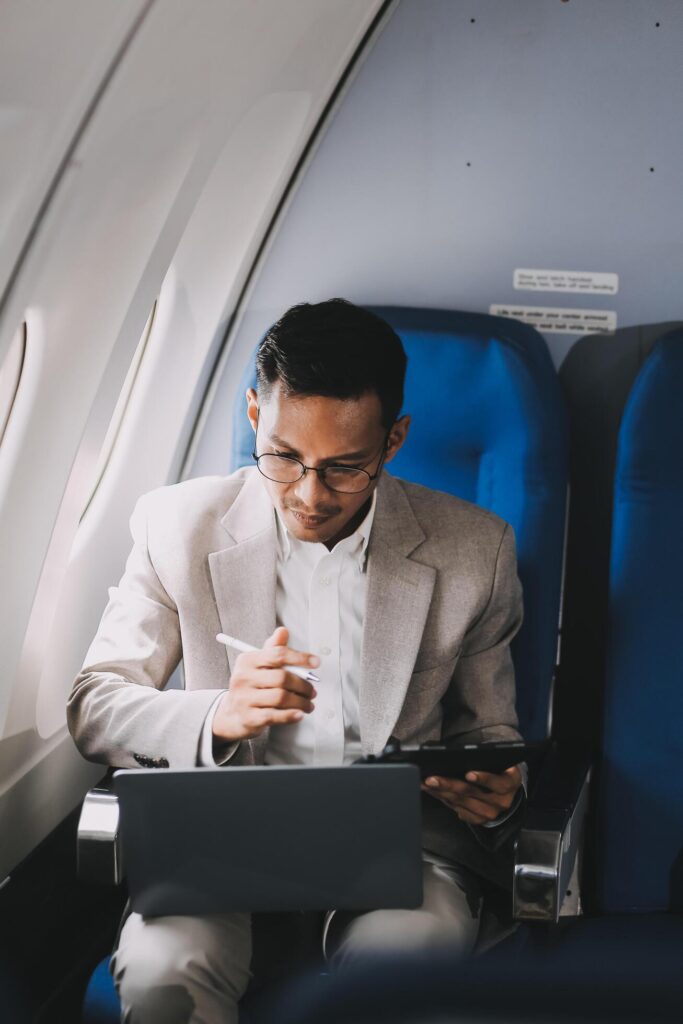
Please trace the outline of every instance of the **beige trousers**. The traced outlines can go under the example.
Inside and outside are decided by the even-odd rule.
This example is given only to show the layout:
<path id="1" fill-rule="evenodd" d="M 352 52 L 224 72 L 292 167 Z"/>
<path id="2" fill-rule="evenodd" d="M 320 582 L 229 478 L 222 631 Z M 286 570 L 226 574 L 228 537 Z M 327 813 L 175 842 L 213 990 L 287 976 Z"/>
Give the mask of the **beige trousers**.
<path id="1" fill-rule="evenodd" d="M 125 922 L 110 967 L 121 999 L 123 1024 L 238 1024 L 238 1004 L 249 983 L 252 942 L 250 914 L 233 912 L 201 917 L 174 916 L 146 919 L 133 912 Z M 423 862 L 423 905 L 413 910 L 373 910 L 351 918 L 339 916 L 339 925 L 326 930 L 330 969 L 344 969 L 358 958 L 372 952 L 419 951 L 449 947 L 457 957 L 472 952 L 478 933 L 481 894 L 476 876 L 446 860 L 425 852 Z"/>

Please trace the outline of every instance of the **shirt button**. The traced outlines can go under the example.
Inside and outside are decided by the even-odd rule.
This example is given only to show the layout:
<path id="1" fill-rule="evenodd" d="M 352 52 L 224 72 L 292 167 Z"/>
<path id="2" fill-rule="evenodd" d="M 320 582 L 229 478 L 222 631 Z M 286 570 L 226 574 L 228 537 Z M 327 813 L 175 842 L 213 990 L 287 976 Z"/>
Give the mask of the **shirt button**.
<path id="1" fill-rule="evenodd" d="M 329 577 L 322 577 L 320 580 L 320 584 L 324 586 L 328 586 L 331 582 Z"/>
<path id="2" fill-rule="evenodd" d="M 320 653 L 324 656 L 330 655 L 331 651 L 330 647 L 326 646 L 324 646 L 320 648 Z"/>
<path id="3" fill-rule="evenodd" d="M 331 709 L 327 711 L 327 718 L 331 720 L 335 718 L 335 714 L 334 710 Z"/>

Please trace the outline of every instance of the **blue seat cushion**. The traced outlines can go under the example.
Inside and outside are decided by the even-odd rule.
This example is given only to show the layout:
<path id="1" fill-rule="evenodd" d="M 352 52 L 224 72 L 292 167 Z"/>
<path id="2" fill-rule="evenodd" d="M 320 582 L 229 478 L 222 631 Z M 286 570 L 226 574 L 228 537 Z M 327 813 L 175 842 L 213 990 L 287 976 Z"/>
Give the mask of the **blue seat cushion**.
<path id="1" fill-rule="evenodd" d="M 91 977 L 85 994 L 83 1006 L 83 1024 L 119 1024 L 121 1012 L 120 1004 L 113 980 L 109 971 L 109 956 L 99 963 Z"/>

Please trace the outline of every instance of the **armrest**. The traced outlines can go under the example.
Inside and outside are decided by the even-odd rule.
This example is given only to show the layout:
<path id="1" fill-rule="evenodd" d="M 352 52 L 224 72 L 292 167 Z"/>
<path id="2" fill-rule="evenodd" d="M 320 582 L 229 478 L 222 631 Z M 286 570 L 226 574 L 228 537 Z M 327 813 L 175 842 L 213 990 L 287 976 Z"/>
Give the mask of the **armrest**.
<path id="1" fill-rule="evenodd" d="M 123 878 L 123 866 L 119 840 L 119 809 L 118 800 L 105 781 L 87 793 L 82 808 L 78 826 L 77 839 L 77 874 L 81 881 L 119 885 Z"/>
<path id="2" fill-rule="evenodd" d="M 581 843 L 588 800 L 591 771 L 591 755 L 587 750 L 567 744 L 553 744 L 545 757 L 527 807 L 525 819 L 516 841 L 513 889 L 513 915 L 516 920 L 557 921 L 577 860 L 577 853 Z"/>

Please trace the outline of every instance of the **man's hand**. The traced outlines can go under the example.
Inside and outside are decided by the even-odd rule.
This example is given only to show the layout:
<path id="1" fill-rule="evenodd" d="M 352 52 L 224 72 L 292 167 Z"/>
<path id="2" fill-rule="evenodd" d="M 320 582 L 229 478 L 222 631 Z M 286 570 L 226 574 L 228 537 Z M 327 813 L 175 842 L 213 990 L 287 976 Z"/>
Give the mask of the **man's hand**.
<path id="1" fill-rule="evenodd" d="M 284 670 L 284 665 L 314 668 L 319 665 L 319 658 L 313 654 L 296 651 L 287 647 L 288 630 L 279 626 L 259 651 L 239 654 L 230 680 L 229 688 L 220 701 L 213 722 L 213 734 L 215 741 L 232 742 L 257 736 L 270 726 L 296 722 L 314 709 L 313 699 L 317 693 L 311 684 Z"/>
<path id="2" fill-rule="evenodd" d="M 465 780 L 433 776 L 426 779 L 422 786 L 423 790 L 441 801 L 453 810 L 462 821 L 475 825 L 482 825 L 494 820 L 502 813 L 510 809 L 523 779 L 518 766 L 512 766 L 499 775 L 480 771 L 467 773 Z"/>

